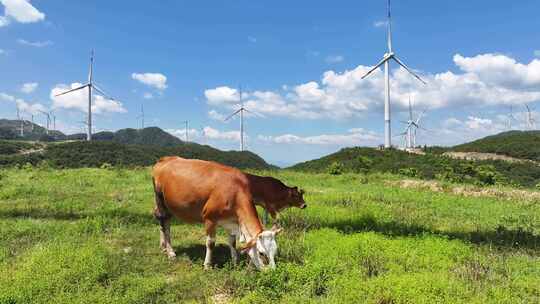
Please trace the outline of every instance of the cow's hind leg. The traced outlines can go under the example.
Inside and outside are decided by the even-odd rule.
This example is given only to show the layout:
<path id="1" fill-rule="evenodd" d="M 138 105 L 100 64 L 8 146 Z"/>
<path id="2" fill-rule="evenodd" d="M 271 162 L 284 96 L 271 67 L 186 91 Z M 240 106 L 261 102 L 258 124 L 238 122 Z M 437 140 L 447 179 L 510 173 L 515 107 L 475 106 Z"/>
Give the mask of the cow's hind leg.
<path id="1" fill-rule="evenodd" d="M 236 248 L 236 236 L 232 231 L 229 235 L 228 240 L 228 244 L 230 249 L 231 257 L 234 266 L 235 264 L 236 266 L 238 259 L 238 254 Z"/>
<path id="2" fill-rule="evenodd" d="M 158 220 L 160 227 L 160 248 L 166 253 L 169 258 L 173 258 L 177 256 L 171 244 L 170 231 L 171 214 L 168 211 L 164 205 L 163 198 L 160 193 L 157 192 L 155 193 L 156 205 L 154 209 L 154 217 Z"/>
<path id="3" fill-rule="evenodd" d="M 207 269 L 211 269 L 212 265 L 212 256 L 215 245 L 216 226 L 214 222 L 207 220 L 205 223 L 206 233 L 207 237 L 206 242 L 206 254 L 204 262 L 204 269 L 209 270 Z"/>

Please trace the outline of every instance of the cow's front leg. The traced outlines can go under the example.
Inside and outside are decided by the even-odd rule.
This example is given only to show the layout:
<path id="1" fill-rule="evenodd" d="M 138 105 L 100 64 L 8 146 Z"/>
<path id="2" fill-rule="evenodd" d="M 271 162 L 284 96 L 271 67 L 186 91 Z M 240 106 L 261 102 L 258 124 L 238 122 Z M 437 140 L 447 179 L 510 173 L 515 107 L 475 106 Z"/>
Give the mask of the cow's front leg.
<path id="1" fill-rule="evenodd" d="M 204 262 L 204 269 L 206 270 L 211 269 L 212 265 L 212 254 L 215 247 L 215 235 L 216 233 L 215 228 L 215 224 L 209 221 L 208 220 L 205 224 L 206 228 L 206 233 L 207 237 L 206 242 L 206 254 Z"/>
<path id="2" fill-rule="evenodd" d="M 228 239 L 228 244 L 230 249 L 231 257 L 233 264 L 233 265 L 237 265 L 238 258 L 238 254 L 236 248 L 236 235 L 232 233 L 230 233 Z"/>

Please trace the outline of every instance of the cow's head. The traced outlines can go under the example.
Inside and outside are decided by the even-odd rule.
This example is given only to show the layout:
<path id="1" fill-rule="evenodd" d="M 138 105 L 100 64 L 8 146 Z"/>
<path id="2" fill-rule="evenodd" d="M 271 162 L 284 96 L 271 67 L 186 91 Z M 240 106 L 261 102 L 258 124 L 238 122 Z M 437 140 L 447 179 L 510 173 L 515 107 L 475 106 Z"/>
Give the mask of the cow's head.
<path id="1" fill-rule="evenodd" d="M 289 188 L 289 205 L 303 209 L 307 207 L 307 205 L 303 198 L 304 192 L 304 190 L 300 189 L 299 190 L 296 186 L 292 188 Z"/>
<path id="2" fill-rule="evenodd" d="M 266 230 L 262 232 L 254 238 L 247 243 L 243 250 L 247 252 L 251 260 L 257 269 L 264 270 L 269 268 L 273 270 L 276 266 L 275 261 L 275 256 L 277 252 L 278 247 L 276 241 L 276 235 L 282 231 L 282 228 L 274 228 L 271 230 Z"/>

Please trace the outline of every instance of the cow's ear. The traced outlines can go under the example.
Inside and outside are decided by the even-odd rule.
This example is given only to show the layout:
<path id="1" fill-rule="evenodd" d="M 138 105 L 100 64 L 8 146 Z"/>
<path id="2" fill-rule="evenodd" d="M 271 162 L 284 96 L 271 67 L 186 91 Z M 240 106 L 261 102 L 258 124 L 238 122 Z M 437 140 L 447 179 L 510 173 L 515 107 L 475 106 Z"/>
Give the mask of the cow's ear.
<path id="1" fill-rule="evenodd" d="M 274 225 L 272 228 L 272 230 L 276 235 L 282 232 L 283 230 L 283 228 L 281 227 L 276 226 L 278 225 Z"/>

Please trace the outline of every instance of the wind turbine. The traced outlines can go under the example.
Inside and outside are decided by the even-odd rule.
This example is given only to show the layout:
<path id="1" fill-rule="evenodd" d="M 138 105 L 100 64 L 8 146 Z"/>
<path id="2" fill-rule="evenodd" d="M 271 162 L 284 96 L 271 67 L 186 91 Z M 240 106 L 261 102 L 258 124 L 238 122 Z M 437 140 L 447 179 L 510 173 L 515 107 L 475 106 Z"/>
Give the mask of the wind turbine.
<path id="1" fill-rule="evenodd" d="M 111 97 L 105 93 L 98 87 L 96 85 L 93 80 L 93 68 L 94 56 L 94 52 L 92 49 L 91 53 L 89 73 L 88 78 L 88 82 L 81 86 L 64 92 L 54 96 L 56 97 L 76 91 L 87 88 L 88 90 L 88 105 L 87 126 L 88 124 L 87 133 L 87 141 L 92 141 L 92 110 L 91 106 L 92 102 L 92 94 L 94 90 L 103 95 L 110 100 L 115 100 Z"/>
<path id="2" fill-rule="evenodd" d="M 253 113 L 245 108 L 244 107 L 242 97 L 242 91 L 240 86 L 239 91 L 239 96 L 240 108 L 236 111 L 228 116 L 224 121 L 227 121 L 233 117 L 238 114 L 240 115 L 240 150 L 244 152 L 244 112 Z"/>
<path id="3" fill-rule="evenodd" d="M 416 141 L 417 129 L 422 128 L 419 123 L 426 111 L 425 109 L 421 114 L 420 114 L 416 120 L 414 120 L 412 106 L 410 96 L 409 99 L 409 118 L 406 122 L 402 120 L 402 123 L 408 124 L 404 132 L 399 135 L 405 135 L 406 141 L 406 146 L 405 144 L 406 149 L 412 149 L 416 147 Z"/>
<path id="4" fill-rule="evenodd" d="M 530 129 L 536 129 L 536 122 L 532 114 L 530 107 L 526 104 L 525 106 L 527 110 L 527 124 Z"/>
<path id="5" fill-rule="evenodd" d="M 389 65 L 391 60 L 394 60 L 397 64 L 401 66 L 413 76 L 417 79 L 424 84 L 428 84 L 426 82 L 406 66 L 396 55 L 393 51 L 392 46 L 391 12 L 390 7 L 390 0 L 387 0 L 387 8 L 388 12 L 387 19 L 387 44 L 388 50 L 384 55 L 382 60 L 364 75 L 361 79 L 365 78 L 380 67 L 380 66 L 384 65 L 385 89 L 384 117 L 385 123 L 385 141 L 384 148 L 391 148 L 391 127 L 390 94 L 390 78 L 389 71 L 390 67 Z"/>
<path id="6" fill-rule="evenodd" d="M 512 128 L 512 121 L 517 121 L 513 114 L 513 106 L 510 106 L 509 108 L 510 110 L 508 114 L 507 115 L 508 119 L 507 120 L 507 126 L 508 130 L 511 130 Z"/>
<path id="7" fill-rule="evenodd" d="M 189 142 L 188 141 L 188 122 L 189 124 L 188 120 L 183 121 L 181 122 L 185 124 L 185 143 Z"/>
<path id="8" fill-rule="evenodd" d="M 46 134 L 49 135 L 50 121 L 51 121 L 50 117 L 50 113 L 43 111 L 39 110 L 39 112 L 40 112 L 46 116 Z"/>
<path id="9" fill-rule="evenodd" d="M 138 117 L 137 115 L 137 119 L 141 119 L 141 129 L 144 129 L 145 125 L 145 116 L 143 104 L 141 104 L 141 113 Z"/>
<path id="10" fill-rule="evenodd" d="M 20 125 L 20 136 L 23 137 L 24 137 L 24 122 L 20 114 L 20 110 L 18 104 L 16 108 L 17 116 L 18 121 L 19 119 Z"/>

